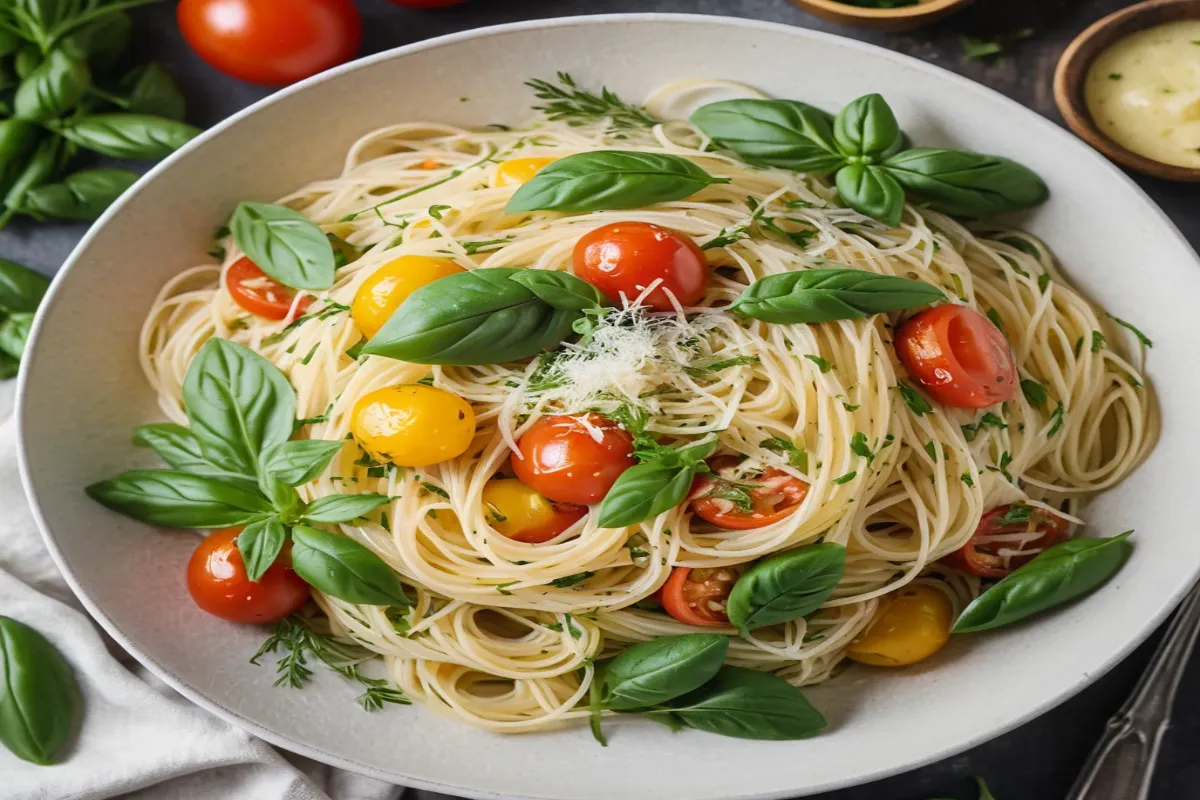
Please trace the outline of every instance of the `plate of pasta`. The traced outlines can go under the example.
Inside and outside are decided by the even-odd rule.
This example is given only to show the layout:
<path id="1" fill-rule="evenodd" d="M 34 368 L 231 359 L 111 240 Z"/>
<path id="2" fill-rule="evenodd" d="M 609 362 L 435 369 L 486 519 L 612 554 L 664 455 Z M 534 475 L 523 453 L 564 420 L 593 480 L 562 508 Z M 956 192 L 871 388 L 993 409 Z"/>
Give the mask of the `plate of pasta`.
<path id="1" fill-rule="evenodd" d="M 787 797 L 853 784 L 941 758 L 1011 728 L 1080 689 L 1143 639 L 1196 577 L 1200 545 L 1189 533 L 1189 442 L 1198 441 L 1189 298 L 1200 296 L 1196 255 L 1134 184 L 1068 134 L 988 90 L 901 56 L 830 36 L 763 23 L 694 16 L 624 15 L 526 23 L 444 37 L 367 59 L 293 87 L 216 127 L 155 170 L 97 224 L 58 278 L 37 325 L 20 392 L 23 474 L 49 547 L 85 605 L 121 644 L 194 701 L 283 747 L 388 780 L 482 798 Z"/>

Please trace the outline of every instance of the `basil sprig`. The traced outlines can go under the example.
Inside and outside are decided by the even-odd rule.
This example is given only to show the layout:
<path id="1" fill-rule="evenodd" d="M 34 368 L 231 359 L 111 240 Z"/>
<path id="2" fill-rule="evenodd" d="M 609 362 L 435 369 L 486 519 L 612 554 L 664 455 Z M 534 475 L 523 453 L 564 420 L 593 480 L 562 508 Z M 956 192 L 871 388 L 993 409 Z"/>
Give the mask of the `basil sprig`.
<path id="1" fill-rule="evenodd" d="M 81 148 L 114 158 L 139 159 L 160 159 L 170 154 L 200 133 L 200 129 L 183 122 L 148 115 L 120 113 L 106 113 L 92 115 L 59 123 L 53 129 L 60 135 Z"/>
<path id="2" fill-rule="evenodd" d="M 696 474 L 708 470 L 705 461 L 717 449 L 718 441 L 713 438 L 677 449 L 663 448 L 656 451 L 653 459 L 631 467 L 623 472 L 610 489 L 599 506 L 599 523 L 601 527 L 610 528 L 626 527 L 657 516 L 679 505 L 686 497 Z"/>
<path id="3" fill-rule="evenodd" d="M 848 268 L 828 268 L 803 270 L 767 276 L 754 282 L 729 307 L 736 314 L 773 323 L 797 323 L 809 324 L 867 317 L 876 314 L 900 310 L 944 300 L 944 294 L 935 286 L 919 281 Z"/>
<path id="4" fill-rule="evenodd" d="M 543 210 L 578 212 L 640 208 L 657 203 L 683 199 L 712 184 L 729 183 L 728 179 L 714 177 L 689 160 L 676 155 L 625 151 L 594 151 L 567 156 L 545 167 L 517 190 L 504 208 L 507 213 L 516 213 Z"/>
<path id="5" fill-rule="evenodd" d="M 37 122 L 43 122 L 62 116 L 75 107 L 88 91 L 92 82 L 86 61 L 72 57 L 60 50 L 54 50 L 22 81 L 16 92 L 13 103 L 15 116 Z"/>
<path id="6" fill-rule="evenodd" d="M 818 174 L 832 173 L 844 203 L 865 215 L 892 225 L 899 224 L 906 191 L 933 209 L 955 216 L 974 218 L 1030 207 L 1045 201 L 1049 192 L 1039 177 L 1029 169 L 1002 157 L 945 149 L 911 149 L 890 107 L 880 95 L 872 94 L 853 100 L 834 117 L 810 106 L 789 100 L 732 100 L 705 105 L 692 114 L 691 121 L 719 145 L 735 152 L 749 163 Z"/>
<path id="7" fill-rule="evenodd" d="M 727 612 L 730 622 L 744 634 L 750 630 L 802 618 L 815 611 L 828 599 L 844 573 L 846 558 L 845 547 L 835 543 L 819 543 L 798 548 L 758 561 L 738 578 L 727 600 Z"/>
<path id="8" fill-rule="evenodd" d="M 238 246 L 263 272 L 286 286 L 298 289 L 321 290 L 333 285 L 336 268 L 336 261 L 332 244 L 321 228 L 303 214 L 287 207 L 263 203 L 241 202 L 230 220 L 231 231 Z"/>
<path id="9" fill-rule="evenodd" d="M 952 630 L 956 634 L 986 630 L 1012 623 L 1089 593 L 1103 584 L 1122 567 L 1132 551 L 1132 546 L 1127 540 L 1132 530 L 1114 537 L 1094 539 L 1075 539 L 1051 547 L 1001 580 L 979 596 L 961 613 Z"/>
<path id="10" fill-rule="evenodd" d="M 108 206 L 138 180 L 138 174 L 129 170 L 112 168 L 101 168 L 80 171 L 66 176 L 61 182 L 44 184 L 30 188 L 13 205 L 21 212 L 40 220 L 53 219 L 87 221 L 97 219 Z"/>
<path id="11" fill-rule="evenodd" d="M 773 674 L 723 665 L 729 646 L 728 637 L 712 634 L 686 634 L 635 644 L 610 661 L 598 673 L 603 685 L 594 703 L 595 709 L 641 714 L 674 727 L 688 727 L 739 738 L 772 740 L 805 738 L 823 729 L 826 723 L 822 715 L 808 703 L 800 690 Z"/>
<path id="12" fill-rule="evenodd" d="M 503 268 L 483 268 L 446 276 L 414 291 L 392 315 L 376 335 L 360 350 L 363 354 L 378 355 L 421 364 L 474 365 L 512 362 L 554 348 L 572 334 L 572 325 L 589 310 L 601 308 L 605 300 L 595 287 L 565 272 Z"/>
<path id="13" fill-rule="evenodd" d="M 352 602 L 403 603 L 395 574 L 378 556 L 348 538 L 299 525 L 349 523 L 388 502 L 389 497 L 373 493 L 325 496 L 304 505 L 294 487 L 320 476 L 343 447 L 344 441 L 290 440 L 295 424 L 296 395 L 286 377 L 269 361 L 249 349 L 223 339 L 209 339 L 193 360 L 184 381 L 183 396 L 190 426 L 159 422 L 137 428 L 134 443 L 152 447 L 174 470 L 133 470 L 86 487 L 88 495 L 115 511 L 144 522 L 171 527 L 207 529 L 244 525 L 236 541 L 250 579 L 256 582 L 280 555 L 289 536 L 293 537 L 293 566 L 301 577 L 328 594 Z M 392 595 L 385 601 L 380 591 L 370 594 L 360 585 L 368 573 L 372 587 L 390 587 Z M 306 544 L 302 547 L 296 533 L 302 529 Z M 298 552 L 303 554 L 303 567 L 295 564 Z"/>
<path id="14" fill-rule="evenodd" d="M 19 264 L 0 258 L 0 380 L 14 377 L 18 371 L 19 363 L 24 353 L 27 338 L 36 311 L 49 285 L 49 280 L 41 274 Z"/>
<path id="15" fill-rule="evenodd" d="M 70 738 L 80 718 L 82 705 L 79 689 L 71 667 L 56 648 L 36 630 L 12 618 L 0 616 L 0 740 L 15 756 L 41 766 L 55 763 L 62 749 Z"/>

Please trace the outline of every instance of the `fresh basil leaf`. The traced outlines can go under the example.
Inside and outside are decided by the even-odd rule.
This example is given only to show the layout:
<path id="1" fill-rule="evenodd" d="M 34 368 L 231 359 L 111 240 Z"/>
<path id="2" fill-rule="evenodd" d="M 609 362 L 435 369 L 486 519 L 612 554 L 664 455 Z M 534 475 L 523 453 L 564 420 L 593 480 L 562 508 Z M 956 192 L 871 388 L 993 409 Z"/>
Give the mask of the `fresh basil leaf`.
<path id="1" fill-rule="evenodd" d="M 302 514 L 305 521 L 313 523 L 331 524 L 348 522 L 363 516 L 390 501 L 388 496 L 372 493 L 360 494 L 336 494 L 319 497 L 304 507 Z"/>
<path id="2" fill-rule="evenodd" d="M 887 159 L 884 167 L 898 183 L 924 201 L 934 210 L 959 217 L 980 218 L 998 213 L 1030 207 L 1044 202 L 1050 194 L 1044 182 L 1031 170 L 1006 158 L 945 149 L 916 148 L 901 152 Z"/>
<path id="3" fill-rule="evenodd" d="M 728 179 L 713 177 L 691 161 L 675 155 L 624 151 L 594 151 L 571 155 L 549 164 L 518 189 L 503 210 L 508 213 L 548 210 L 576 212 L 641 208 L 657 203 L 683 199 L 714 183 L 727 183 Z"/>
<path id="4" fill-rule="evenodd" d="M 44 61 L 21 82 L 14 97 L 14 112 L 17 117 L 38 122 L 43 122 L 60 117 L 72 110 L 86 94 L 91 84 L 90 75 L 86 62 L 72 57 L 57 49 L 50 52 Z"/>
<path id="5" fill-rule="evenodd" d="M 691 115 L 691 122 L 719 145 L 732 151 L 748 163 L 810 173 L 823 174 L 834 170 L 845 164 L 845 159 L 837 150 L 833 137 L 833 116 L 817 108 L 797 101 L 740 99 L 711 103 L 703 106 Z"/>
<path id="6" fill-rule="evenodd" d="M 183 398 L 189 419 L 189 426 L 210 461 L 225 466 L 229 471 L 252 476 L 259 475 L 258 456 L 268 447 L 288 440 L 291 436 L 295 414 L 296 398 L 294 389 L 280 370 L 260 355 L 242 346 L 221 338 L 212 338 L 205 343 L 189 367 L 183 386 Z"/>
<path id="7" fill-rule="evenodd" d="M 333 247 L 323 231 L 310 219 L 299 212 L 282 206 L 242 201 L 235 211 L 230 223 L 234 238 L 240 249 L 264 272 L 284 285 L 298 289 L 320 290 L 332 286 L 336 269 Z"/>
<path id="8" fill-rule="evenodd" d="M 265 449 L 261 457 L 261 469 L 287 486 L 293 487 L 309 482 L 321 474 L 346 442 L 342 440 L 333 441 L 321 440 L 295 440 L 274 444 Z"/>
<path id="9" fill-rule="evenodd" d="M 46 218 L 87 221 L 96 219 L 122 194 L 139 179 L 139 174 L 124 169 L 100 168 L 80 171 L 66 176 L 62 182 L 43 185 L 26 191 L 18 209 L 39 219 Z"/>
<path id="10" fill-rule="evenodd" d="M 17 376 L 19 370 L 19 361 L 6 353 L 0 352 L 0 380 L 7 380 Z"/>
<path id="11" fill-rule="evenodd" d="M 112 158 L 145 159 L 157 160 L 163 158 L 181 147 L 201 132 L 198 128 L 179 121 L 141 114 L 107 113 L 92 115 L 58 124 L 53 128 L 62 136 L 80 147 Z"/>
<path id="12" fill-rule="evenodd" d="M 718 443 L 715 438 L 667 454 L 659 459 L 636 465 L 623 472 L 600 504 L 599 523 L 601 527 L 610 528 L 626 527 L 657 516 L 679 505 L 686 497 L 701 462 L 716 450 Z"/>
<path id="13" fill-rule="evenodd" d="M 513 277 L 524 270 L 505 268 L 486 268 L 449 275 L 417 289 L 400 306 L 361 352 L 422 364 L 462 365 L 496 364 L 516 361 L 556 347 L 570 335 L 572 323 L 582 315 L 578 312 L 554 308 Z"/>
<path id="14" fill-rule="evenodd" d="M 40 765 L 54 764 L 71 737 L 81 716 L 82 704 L 80 692 L 71 667 L 58 650 L 36 630 L 12 618 L 0 616 L 0 740 L 16 757 Z"/>
<path id="15" fill-rule="evenodd" d="M 257 488 L 252 478 L 226 469 L 210 461 L 204 453 L 199 440 L 184 426 L 172 423 L 151 423 L 137 427 L 134 432 L 133 441 L 135 445 L 150 447 L 168 464 L 175 468 L 191 473 L 230 480 L 241 480 L 243 485 L 253 491 Z"/>
<path id="16" fill-rule="evenodd" d="M 894 153 L 903 145 L 903 135 L 892 110 L 880 94 L 875 93 L 860 97 L 845 106 L 838 114 L 834 123 L 834 140 L 844 155 L 882 159 Z"/>
<path id="17" fill-rule="evenodd" d="M 42 132 L 37 124 L 24 119 L 12 118 L 0 121 L 0 193 L 7 194 L 24 171 L 29 159 L 38 147 Z"/>
<path id="18" fill-rule="evenodd" d="M 0 58 L 10 56 L 17 52 L 23 43 L 23 40 L 13 31 L 4 28 L 0 28 Z"/>
<path id="19" fill-rule="evenodd" d="M 35 312 L 38 307 L 50 284 L 50 280 L 38 272 L 11 261 L 0 258 L 0 310 L 10 313 L 27 312 Z"/>
<path id="20" fill-rule="evenodd" d="M 715 677 L 699 689 L 669 703 L 676 718 L 689 727 L 735 738 L 763 740 L 792 740 L 811 736 L 826 727 L 826 719 L 807 700 L 799 689 L 771 673 L 724 665 Z"/>
<path id="21" fill-rule="evenodd" d="M 101 74 L 109 72 L 120 60 L 129 44 L 132 34 L 132 21 L 129 15 L 122 11 L 117 10 L 108 12 L 78 27 L 62 41 L 62 49 L 74 57 L 87 60 L 94 73 Z"/>
<path id="22" fill-rule="evenodd" d="M 67 160 L 66 143 L 61 137 L 51 135 L 41 140 L 25 165 L 9 188 L 3 199 L 4 206 L 12 212 L 21 210 L 27 192 L 52 180 Z"/>
<path id="23" fill-rule="evenodd" d="M 804 270 L 770 275 L 756 281 L 744 291 L 729 308 L 736 314 L 778 324 L 809 324 L 867 317 L 876 314 L 906 309 L 945 299 L 940 289 L 924 282 L 847 268 Z"/>
<path id="24" fill-rule="evenodd" d="M 565 272 L 535 269 L 516 270 L 509 279 L 524 286 L 545 303 L 556 309 L 581 312 L 602 307 L 606 302 L 603 294 L 591 284 Z"/>
<path id="25" fill-rule="evenodd" d="M 21 17 L 28 21 L 37 33 L 48 34 L 63 25 L 69 24 L 82 15 L 85 8 L 85 0 L 9 0 L 7 4 L 20 13 Z"/>
<path id="26" fill-rule="evenodd" d="M 0 352 L 4 352 L 20 362 L 23 355 L 34 317 L 32 312 L 18 312 L 9 315 L 0 322 Z"/>
<path id="27" fill-rule="evenodd" d="M 662 637 L 627 648 L 607 664 L 604 671 L 603 708 L 625 710 L 661 704 L 697 689 L 714 676 L 723 664 L 729 648 L 729 637 L 713 634 L 696 633 L 677 636 Z"/>
<path id="28" fill-rule="evenodd" d="M 150 63 L 136 68 L 125 75 L 119 84 L 125 93 L 128 104 L 127 112 L 138 114 L 146 114 L 173 120 L 182 120 L 186 112 L 186 100 L 171 75 L 158 63 Z"/>
<path id="29" fill-rule="evenodd" d="M 32 43 L 28 43 L 15 54 L 14 61 L 14 69 L 18 78 L 23 79 L 35 70 L 42 62 L 42 54 L 38 46 Z"/>
<path id="30" fill-rule="evenodd" d="M 1023 379 L 1019 382 L 1026 401 L 1032 406 L 1037 407 L 1044 407 L 1048 396 L 1046 386 L 1038 381 L 1030 379 Z"/>
<path id="31" fill-rule="evenodd" d="M 727 611 L 730 622 L 744 634 L 750 630 L 802 618 L 816 611 L 830 596 L 844 572 L 846 560 L 845 546 L 834 543 L 819 543 L 798 548 L 758 561 L 738 578 L 728 598 Z"/>
<path id="32" fill-rule="evenodd" d="M 326 594 L 351 603 L 385 606 L 410 606 L 411 602 L 405 594 L 403 586 L 396 573 L 385 562 L 369 549 L 348 537 L 297 524 L 292 530 L 292 567 L 305 581 Z"/>
<path id="33" fill-rule="evenodd" d="M 874 165 L 852 164 L 839 170 L 835 176 L 835 182 L 840 196 L 847 205 L 860 213 L 891 226 L 897 225 L 901 218 L 904 206 L 905 194 L 899 182 L 884 168 Z"/>
<path id="34" fill-rule="evenodd" d="M 282 549 L 287 537 L 287 530 L 278 517 L 272 516 L 265 519 L 256 520 L 245 526 L 235 539 L 236 545 L 242 557 L 248 578 L 253 582 L 257 582 L 277 558 Z"/>
<path id="35" fill-rule="evenodd" d="M 1001 580 L 974 600 L 961 614 L 952 629 L 953 633 L 975 632 L 1003 626 L 1041 612 L 1093 591 L 1104 583 L 1121 568 L 1132 551 L 1132 546 L 1127 540 L 1132 530 L 1111 538 L 1070 540 L 1049 548 Z"/>
<path id="36" fill-rule="evenodd" d="M 85 491 L 93 499 L 113 510 L 140 521 L 168 527 L 191 528 L 223 528 L 243 524 L 273 511 L 271 504 L 260 495 L 216 478 L 171 470 L 133 470 L 88 486 Z"/>

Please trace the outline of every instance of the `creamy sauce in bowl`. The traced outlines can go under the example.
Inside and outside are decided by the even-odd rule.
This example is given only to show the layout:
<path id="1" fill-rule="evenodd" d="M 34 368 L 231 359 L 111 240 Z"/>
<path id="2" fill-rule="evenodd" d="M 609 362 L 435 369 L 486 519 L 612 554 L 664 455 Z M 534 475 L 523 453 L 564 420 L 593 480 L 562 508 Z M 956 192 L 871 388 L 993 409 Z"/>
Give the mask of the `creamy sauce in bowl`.
<path id="1" fill-rule="evenodd" d="M 1171 22 L 1143 30 L 1120 39 L 1098 55 L 1089 69 L 1085 84 L 1085 104 L 1098 128 L 1117 143 L 1148 158 L 1177 166 L 1200 167 L 1200 19 Z"/>

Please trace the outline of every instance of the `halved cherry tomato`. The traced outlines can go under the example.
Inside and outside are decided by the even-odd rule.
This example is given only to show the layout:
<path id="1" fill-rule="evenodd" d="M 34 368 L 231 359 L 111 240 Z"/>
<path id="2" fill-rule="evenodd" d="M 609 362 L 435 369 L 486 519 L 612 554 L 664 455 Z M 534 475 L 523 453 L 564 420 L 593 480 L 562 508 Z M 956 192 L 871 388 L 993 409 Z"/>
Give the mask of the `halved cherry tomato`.
<path id="1" fill-rule="evenodd" d="M 490 524 L 503 535 L 513 540 L 528 543 L 541 543 L 553 539 L 587 514 L 587 508 L 583 506 L 555 503 L 517 479 L 496 479 L 488 482 L 484 488 L 482 497 Z"/>
<path id="2" fill-rule="evenodd" d="M 943 559 L 949 565 L 985 578 L 999 579 L 1031 560 L 1043 550 L 1068 538 L 1068 522 L 1063 517 L 1032 507 L 1027 520 L 1004 522 L 1005 517 L 1010 515 L 1014 505 L 1002 505 L 985 513 L 972 537 L 966 544 Z"/>
<path id="3" fill-rule="evenodd" d="M 946 406 L 966 408 L 984 408 L 1010 399 L 1014 393 L 1017 374 L 1015 362 L 1008 344 L 1000 330 L 982 314 L 966 306 L 947 304 L 919 312 L 903 324 L 895 335 L 895 352 L 912 377 L 938 402 Z"/>
<path id="4" fill-rule="evenodd" d="M 215 530 L 203 540 L 190 557 L 187 569 L 187 584 L 189 592 L 198 607 L 213 615 L 232 622 L 249 623 L 262 623 L 280 620 L 298 610 L 310 596 L 310 586 L 291 568 L 290 543 L 285 544 L 277 559 L 256 582 L 249 581 L 241 554 L 236 545 L 236 539 L 242 527 Z"/>
<path id="5" fill-rule="evenodd" d="M 760 476 L 742 479 L 732 474 L 741 459 L 731 456 L 719 456 L 708 461 L 712 473 L 699 474 L 694 480 L 689 496 L 692 512 L 711 524 L 727 529 L 738 530 L 754 529 L 775 523 L 796 511 L 808 493 L 808 484 L 775 467 L 767 466 Z"/>
<path id="6" fill-rule="evenodd" d="M 518 440 L 518 452 L 511 456 L 512 468 L 521 481 L 551 500 L 561 503 L 587 505 L 601 501 L 623 471 L 636 464 L 632 436 L 612 421 L 595 413 L 582 416 L 549 416 L 540 418 Z"/>
<path id="7" fill-rule="evenodd" d="M 269 319 L 282 320 L 288 317 L 295 299 L 294 291 L 268 276 L 247 257 L 242 257 L 228 268 L 225 275 L 225 285 L 235 303 L 250 313 Z M 296 305 L 295 316 L 302 315 L 312 301 L 312 297 L 305 295 Z"/>
<path id="8" fill-rule="evenodd" d="M 657 279 L 662 281 L 641 303 L 655 311 L 670 311 L 675 309 L 668 296 L 668 290 L 682 306 L 693 306 L 703 298 L 710 270 L 705 255 L 690 237 L 670 229 L 649 223 L 632 221 L 605 225 L 583 236 L 574 247 L 573 260 L 575 275 L 595 286 L 613 303 L 619 303 L 622 293 L 630 302 Z"/>
<path id="9" fill-rule="evenodd" d="M 696 569 L 676 566 L 661 590 L 660 599 L 666 611 L 678 621 L 697 626 L 723 626 L 729 624 L 725 606 L 737 578 L 736 572 L 729 568 L 710 568 Z"/>
<path id="10" fill-rule="evenodd" d="M 184 38 L 199 56 L 221 72 L 247 82 L 268 86 L 283 85 L 305 78 L 349 60 L 355 56 L 362 38 L 362 19 L 352 0 L 181 0 L 177 8 L 177 20 Z"/>

